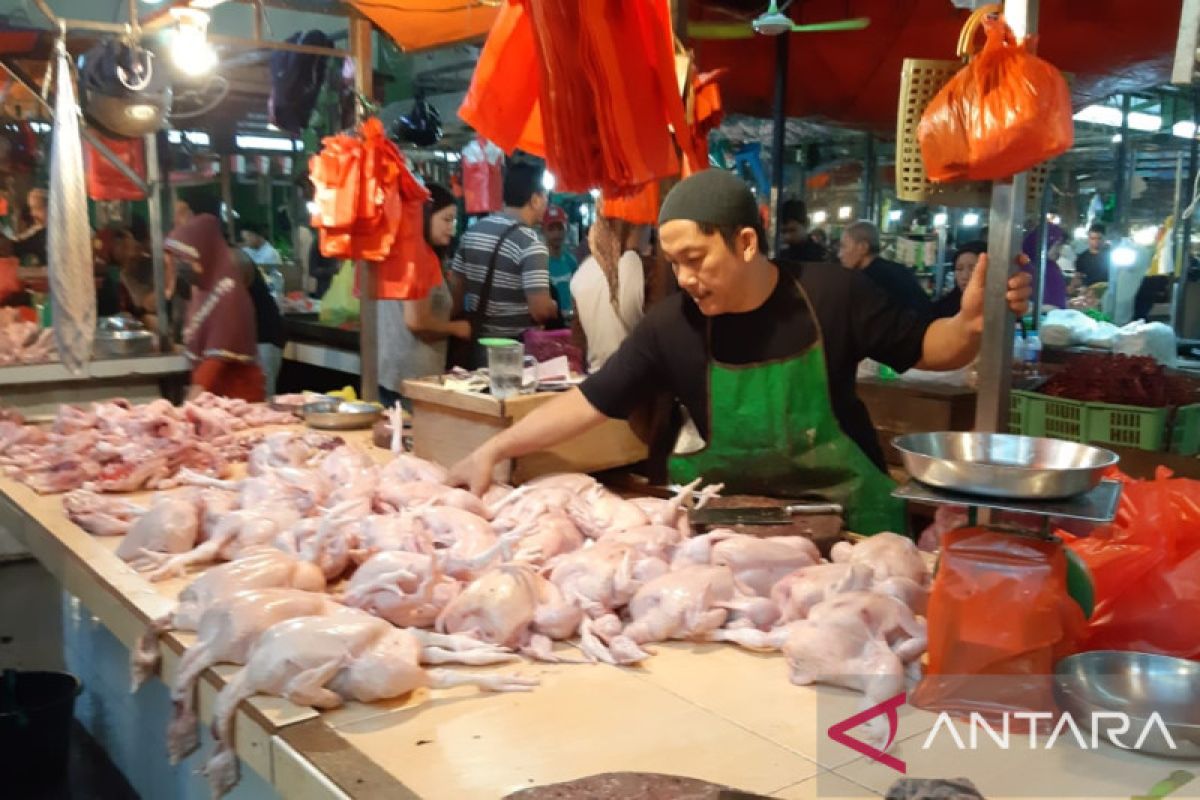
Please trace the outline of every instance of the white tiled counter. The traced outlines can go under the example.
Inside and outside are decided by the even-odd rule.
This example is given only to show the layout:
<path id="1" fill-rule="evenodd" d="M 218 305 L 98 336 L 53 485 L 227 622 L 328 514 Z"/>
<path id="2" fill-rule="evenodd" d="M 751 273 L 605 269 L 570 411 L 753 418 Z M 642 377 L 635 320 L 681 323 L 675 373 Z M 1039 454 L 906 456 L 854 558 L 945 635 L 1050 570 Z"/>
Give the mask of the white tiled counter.
<path id="1" fill-rule="evenodd" d="M 819 721 L 838 720 L 857 712 L 859 697 L 843 689 L 794 687 L 782 656 L 750 653 L 730 646 L 675 643 L 656 646 L 657 655 L 638 669 L 572 664 L 524 664 L 490 667 L 539 677 L 543 683 L 531 693 L 490 695 L 470 687 L 420 692 L 385 703 L 350 705 L 322 714 L 271 697 L 242 704 L 235 730 L 244 776 L 233 797 L 337 798 L 341 797 L 495 799 L 517 789 L 612 771 L 651 771 L 700 778 L 757 794 L 794 799 L 880 797 L 900 775 L 828 740 Z M 0 525 L 15 531 L 72 596 L 64 605 L 68 665 L 82 676 L 87 689 L 78 714 L 143 797 L 203 798 L 203 780 L 191 775 L 211 744 L 174 769 L 167 765 L 163 733 L 169 706 L 164 685 L 155 680 L 130 697 L 126 684 L 128 649 L 149 620 L 168 611 L 184 580 L 152 585 L 114 556 L 119 539 L 93 538 L 66 520 L 57 497 L 41 497 L 10 481 L 0 481 Z M 895 754 L 907 762 L 909 775 L 972 779 L 986 798 L 1128 798 L 1144 794 L 1173 771 L 1186 768 L 1200 775 L 1200 765 L 1145 757 L 1108 748 L 1088 753 L 1063 740 L 1052 751 L 1015 752 L 965 759 L 943 738 L 928 752 L 920 747 L 936 720 L 932 714 L 911 710 L 903 714 Z M 201 719 L 208 722 L 215 693 L 234 668 L 222 665 L 201 680 Z M 165 680 L 172 678 L 188 636 L 168 635 L 162 641 Z M 1198 800 L 1199 779 L 1170 797 Z M 366 447 L 369 433 L 348 435 Z"/>

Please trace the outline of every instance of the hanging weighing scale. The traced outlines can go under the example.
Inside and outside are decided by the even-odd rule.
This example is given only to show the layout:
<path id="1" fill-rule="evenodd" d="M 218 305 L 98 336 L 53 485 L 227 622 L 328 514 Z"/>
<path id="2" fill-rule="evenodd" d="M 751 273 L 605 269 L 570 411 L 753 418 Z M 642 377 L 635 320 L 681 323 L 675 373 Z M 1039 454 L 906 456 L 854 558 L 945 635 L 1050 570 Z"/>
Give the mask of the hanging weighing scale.
<path id="1" fill-rule="evenodd" d="M 946 534 L 929 602 L 929 669 L 915 696 L 925 695 L 933 709 L 965 712 L 991 709 L 996 698 L 979 685 L 993 678 L 1002 678 L 1021 689 L 1001 705 L 1041 712 L 1049 701 L 1049 679 L 1055 659 L 1069 653 L 1093 608 L 1094 590 L 1086 566 L 1052 533 L 1052 520 L 1066 518 L 1102 524 L 1114 520 L 1123 485 L 1102 477 L 1120 458 L 1101 448 L 1058 440 L 1004 434 L 958 433 L 907 434 L 893 440 L 912 479 L 893 493 L 900 499 L 968 508 L 968 526 Z M 1035 530 L 977 520 L 981 511 L 1014 513 L 1040 520 Z M 1058 622 L 1069 617 L 1075 620 L 1074 626 Z"/>

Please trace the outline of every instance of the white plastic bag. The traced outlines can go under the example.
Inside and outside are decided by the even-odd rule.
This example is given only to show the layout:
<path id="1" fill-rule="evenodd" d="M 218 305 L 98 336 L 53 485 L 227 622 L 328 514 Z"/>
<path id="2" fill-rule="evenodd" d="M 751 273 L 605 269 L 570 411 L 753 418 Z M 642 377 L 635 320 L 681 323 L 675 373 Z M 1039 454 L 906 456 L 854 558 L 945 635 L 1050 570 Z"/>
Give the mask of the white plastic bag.
<path id="1" fill-rule="evenodd" d="M 1095 330 L 1097 323 L 1091 318 L 1076 309 L 1054 309 L 1047 313 L 1039 329 L 1040 338 L 1043 344 L 1054 347 L 1064 347 L 1086 343 L 1087 339 Z"/>
<path id="2" fill-rule="evenodd" d="M 1096 326 L 1092 333 L 1088 335 L 1086 340 L 1082 343 L 1092 347 L 1111 350 L 1115 343 L 1120 329 L 1115 325 L 1109 322 L 1097 322 Z"/>
<path id="3" fill-rule="evenodd" d="M 1177 361 L 1177 346 L 1176 335 L 1173 329 L 1167 325 L 1157 322 L 1148 323 L 1137 321 L 1125 326 L 1117 333 L 1114 348 L 1115 353 L 1137 356 L 1149 356 L 1165 366 L 1174 367 Z"/>

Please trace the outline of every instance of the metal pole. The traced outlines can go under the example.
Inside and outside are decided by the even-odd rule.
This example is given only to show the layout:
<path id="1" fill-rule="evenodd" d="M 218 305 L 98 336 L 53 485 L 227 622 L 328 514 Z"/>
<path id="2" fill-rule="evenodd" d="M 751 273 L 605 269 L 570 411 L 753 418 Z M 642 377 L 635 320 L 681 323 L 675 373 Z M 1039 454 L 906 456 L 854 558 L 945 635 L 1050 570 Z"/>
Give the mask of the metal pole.
<path id="1" fill-rule="evenodd" d="M 148 213 L 148 221 L 152 259 L 152 268 L 157 324 L 157 332 L 161 352 L 169 352 L 171 324 L 166 290 L 162 196 L 163 183 L 159 164 L 157 134 L 148 134 L 144 138 L 148 187 L 147 197 Z M 171 287 L 174 292 L 179 287 Z"/>
<path id="2" fill-rule="evenodd" d="M 1046 266 L 1048 258 L 1048 248 L 1049 224 L 1047 219 L 1050 203 L 1051 191 L 1048 180 L 1043 189 L 1040 206 L 1038 253 L 1037 266 L 1035 276 L 1035 289 L 1033 313 L 1033 329 L 1038 331 L 1044 300 L 1046 273 Z"/>
<path id="3" fill-rule="evenodd" d="M 1122 97 L 1122 119 L 1116 156 L 1116 178 L 1114 186 L 1115 201 L 1114 218 L 1114 227 L 1119 236 L 1124 236 L 1126 232 L 1125 224 L 1128 202 L 1126 196 L 1129 190 L 1127 177 L 1129 156 L 1129 133 L 1128 120 L 1131 104 L 1131 97 L 1127 94 Z"/>
<path id="4" fill-rule="evenodd" d="M 235 156 L 230 154 L 221 156 L 221 164 L 220 185 L 223 204 L 227 212 L 227 216 L 224 220 L 226 227 L 226 234 L 231 244 L 236 246 L 237 240 L 236 222 L 234 212 L 232 182 L 233 167 Z"/>
<path id="5" fill-rule="evenodd" d="M 361 297 L 360 312 L 360 395 L 367 401 L 378 400 L 378 368 L 377 360 L 378 344 L 377 301 L 374 264 L 361 260 L 358 264 Z M 350 19 L 350 45 L 356 68 L 355 74 L 356 88 L 360 95 L 369 99 L 373 97 L 372 27 L 370 21 L 357 15 Z M 359 112 L 360 118 L 363 112 L 360 106 Z"/>
<path id="6" fill-rule="evenodd" d="M 1014 320 L 1006 301 L 1008 279 L 1015 271 L 1021 229 L 1025 216 L 1028 175 L 1021 172 L 1008 181 L 994 182 L 989 216 L 988 271 L 985 289 L 984 325 L 978 362 L 978 391 L 975 429 L 981 432 L 994 432 L 1006 430 L 1009 407 Z M 1038 0 L 1005 0 L 1004 15 L 1018 38 L 1035 33 L 1038 13 Z"/>
<path id="7" fill-rule="evenodd" d="M 875 200 L 876 188 L 876 174 L 878 169 L 876 144 L 873 134 L 866 133 L 862 195 L 861 203 L 862 207 L 861 218 L 876 222 Z"/>
<path id="8" fill-rule="evenodd" d="M 776 52 L 772 143 L 773 151 L 771 201 L 773 226 L 771 253 L 777 256 L 781 251 L 783 218 L 783 206 L 782 199 L 786 134 L 787 72 L 788 68 L 790 35 L 784 34 L 776 37 Z"/>
<path id="9" fill-rule="evenodd" d="M 1177 263 L 1177 273 L 1179 277 L 1176 284 L 1172 315 L 1173 326 L 1178 336 L 1183 337 L 1184 318 L 1185 312 L 1188 277 L 1191 259 L 1191 237 L 1193 226 L 1193 216 L 1189 215 L 1182 220 L 1177 220 L 1177 225 L 1181 230 L 1181 256 Z M 1188 204 L 1195 202 L 1195 194 L 1194 190 L 1200 157 L 1200 109 L 1200 93 L 1193 91 L 1192 97 L 1193 109 L 1193 123 L 1198 129 L 1194 131 L 1190 144 L 1187 174 L 1187 182 L 1184 188 Z"/>

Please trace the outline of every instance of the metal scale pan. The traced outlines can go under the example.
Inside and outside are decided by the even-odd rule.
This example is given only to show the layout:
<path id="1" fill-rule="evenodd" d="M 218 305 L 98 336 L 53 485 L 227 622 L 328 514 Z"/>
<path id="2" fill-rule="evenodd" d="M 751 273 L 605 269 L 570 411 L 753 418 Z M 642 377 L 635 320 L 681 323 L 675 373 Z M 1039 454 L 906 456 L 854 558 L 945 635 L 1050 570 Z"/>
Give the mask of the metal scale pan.
<path id="1" fill-rule="evenodd" d="M 1114 518 L 1121 488 L 1119 482 L 1102 480 L 1103 472 L 1120 461 L 1116 453 L 1100 448 L 1060 440 L 1004 434 L 961 432 L 941 432 L 903 435 L 893 440 L 913 481 L 897 490 L 896 497 L 926 502 L 972 506 L 1104 522 Z"/>

